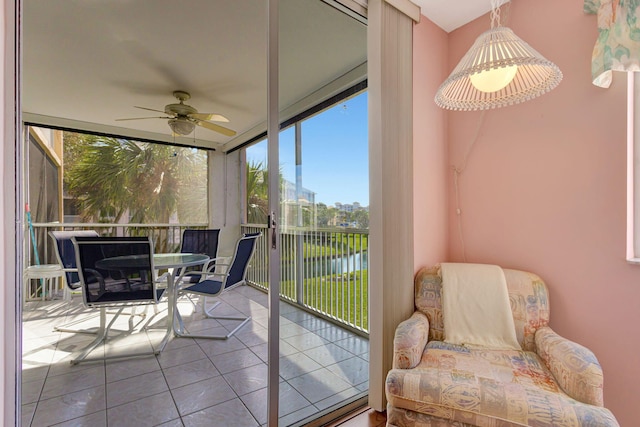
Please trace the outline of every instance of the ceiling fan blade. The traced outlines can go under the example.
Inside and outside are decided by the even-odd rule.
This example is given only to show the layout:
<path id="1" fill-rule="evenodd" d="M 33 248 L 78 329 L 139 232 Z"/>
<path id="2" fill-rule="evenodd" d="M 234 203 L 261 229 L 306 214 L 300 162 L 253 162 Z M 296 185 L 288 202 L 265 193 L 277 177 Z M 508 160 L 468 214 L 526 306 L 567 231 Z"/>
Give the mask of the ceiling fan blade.
<path id="1" fill-rule="evenodd" d="M 151 111 L 163 113 L 165 113 L 165 111 L 161 110 L 154 109 L 143 107 L 137 106 L 133 106 L 136 108 Z"/>
<path id="2" fill-rule="evenodd" d="M 200 126 L 204 127 L 208 129 L 222 134 L 228 136 L 235 136 L 236 132 L 232 130 L 207 121 L 197 120 L 196 124 Z"/>
<path id="3" fill-rule="evenodd" d="M 173 117 L 165 116 L 163 117 L 145 117 L 131 118 L 127 118 L 115 119 L 115 121 L 125 121 L 134 120 L 153 119 L 170 119 Z"/>
<path id="4" fill-rule="evenodd" d="M 189 116 L 199 120 L 210 120 L 218 122 L 224 122 L 226 123 L 230 121 L 224 116 L 219 114 L 211 113 L 194 113 Z"/>

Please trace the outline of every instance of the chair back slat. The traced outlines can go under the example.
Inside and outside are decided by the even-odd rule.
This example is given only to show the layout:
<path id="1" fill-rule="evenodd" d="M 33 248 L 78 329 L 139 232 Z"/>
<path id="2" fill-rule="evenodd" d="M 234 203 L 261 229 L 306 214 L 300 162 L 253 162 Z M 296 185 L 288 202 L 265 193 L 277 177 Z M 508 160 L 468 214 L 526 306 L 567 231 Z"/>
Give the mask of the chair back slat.
<path id="1" fill-rule="evenodd" d="M 252 233 L 254 234 L 244 236 L 238 240 L 235 253 L 227 275 L 225 281 L 225 288 L 228 288 L 244 281 L 246 274 L 248 265 L 255 249 L 256 240 L 260 237 L 261 233 Z"/>
<path id="2" fill-rule="evenodd" d="M 180 252 L 185 253 L 205 254 L 211 258 L 215 258 L 217 254 L 220 229 L 185 229 L 183 233 Z"/>
<path id="3" fill-rule="evenodd" d="M 89 306 L 104 305 L 111 306 L 132 303 L 157 303 L 157 295 L 155 287 L 153 260 L 153 244 L 150 237 L 73 237 L 72 241 L 75 248 L 79 276 L 83 287 L 83 293 L 85 304 Z"/>
<path id="4" fill-rule="evenodd" d="M 80 287 L 80 281 L 77 270 L 75 250 L 71 238 L 74 237 L 97 237 L 98 233 L 94 230 L 76 230 L 72 231 L 50 231 L 49 234 L 53 240 L 56 251 L 56 257 L 59 263 L 65 271 L 66 285 L 72 289 L 76 289 Z"/>
<path id="5" fill-rule="evenodd" d="M 180 253 L 190 253 L 207 255 L 212 259 L 217 257 L 220 229 L 186 229 L 183 231 Z M 200 279 L 200 274 L 194 273 L 202 271 L 199 266 L 186 267 L 185 270 L 189 272 L 185 277 L 189 277 L 188 282 L 197 283 Z M 210 261 L 209 268 L 215 266 L 215 261 Z"/>

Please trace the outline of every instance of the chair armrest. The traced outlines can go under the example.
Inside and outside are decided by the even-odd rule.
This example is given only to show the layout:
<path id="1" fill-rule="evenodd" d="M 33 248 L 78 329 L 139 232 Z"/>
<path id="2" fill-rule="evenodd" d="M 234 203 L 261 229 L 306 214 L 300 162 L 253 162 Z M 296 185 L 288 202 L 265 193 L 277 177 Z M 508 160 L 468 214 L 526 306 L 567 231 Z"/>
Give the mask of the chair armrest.
<path id="1" fill-rule="evenodd" d="M 420 361 L 429 337 L 429 321 L 426 315 L 416 310 L 410 318 L 400 323 L 396 329 L 394 339 L 393 369 L 411 369 L 418 365 Z"/>
<path id="2" fill-rule="evenodd" d="M 154 282 L 156 283 L 156 286 L 161 286 L 164 288 L 165 288 L 168 282 L 168 278 L 169 274 L 168 272 L 165 272 L 155 278 Z"/>
<path id="3" fill-rule="evenodd" d="M 218 266 L 229 266 L 230 264 L 230 257 L 215 257 L 217 258 L 212 258 L 204 264 L 202 272 L 209 272 L 213 269 Z"/>
<path id="4" fill-rule="evenodd" d="M 536 353 L 540 356 L 547 367 L 551 372 L 564 392 L 576 400 L 589 404 L 603 407 L 603 371 L 594 353 L 585 347 L 560 336 L 547 326 L 537 330 L 535 334 Z"/>

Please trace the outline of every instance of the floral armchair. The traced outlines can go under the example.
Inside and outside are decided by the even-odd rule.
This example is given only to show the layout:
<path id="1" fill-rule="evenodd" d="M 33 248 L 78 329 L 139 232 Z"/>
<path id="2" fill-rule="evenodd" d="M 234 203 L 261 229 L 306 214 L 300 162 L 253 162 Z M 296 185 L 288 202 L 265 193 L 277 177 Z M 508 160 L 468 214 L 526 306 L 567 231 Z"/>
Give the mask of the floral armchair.
<path id="1" fill-rule="evenodd" d="M 449 426 L 619 426 L 611 411 L 603 407 L 603 377 L 602 370 L 594 354 L 586 348 L 559 336 L 549 326 L 549 303 L 546 285 L 538 276 L 527 272 L 504 269 L 518 341 L 524 351 L 479 349 L 445 343 L 441 293 L 442 283 L 437 267 L 419 270 L 415 282 L 415 311 L 411 318 L 401 323 L 395 332 L 393 367 L 386 378 L 387 414 L 387 426 L 396 427 Z"/>

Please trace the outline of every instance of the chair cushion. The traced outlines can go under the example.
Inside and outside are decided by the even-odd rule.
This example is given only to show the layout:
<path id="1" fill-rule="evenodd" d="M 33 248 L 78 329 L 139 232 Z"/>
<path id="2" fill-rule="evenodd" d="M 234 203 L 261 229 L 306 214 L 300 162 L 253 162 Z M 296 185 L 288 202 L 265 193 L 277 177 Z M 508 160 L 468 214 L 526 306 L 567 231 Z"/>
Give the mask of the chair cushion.
<path id="1" fill-rule="evenodd" d="M 602 426 L 617 426 L 615 419 L 608 409 L 580 403 L 563 393 L 539 357 L 534 352 L 476 349 L 472 349 L 439 341 L 428 342 L 420 363 L 413 369 L 392 369 L 387 377 L 386 390 L 389 404 L 395 407 L 472 425 L 516 425 L 561 426 L 595 425 Z"/>
<path id="2" fill-rule="evenodd" d="M 201 275 L 200 273 L 186 273 L 183 277 L 183 281 L 187 283 L 197 283 L 200 281 Z"/>
<path id="3" fill-rule="evenodd" d="M 195 293 L 204 294 L 214 295 L 219 293 L 223 285 L 222 281 L 208 280 L 203 281 L 187 287 L 183 289 L 183 291 Z"/>

